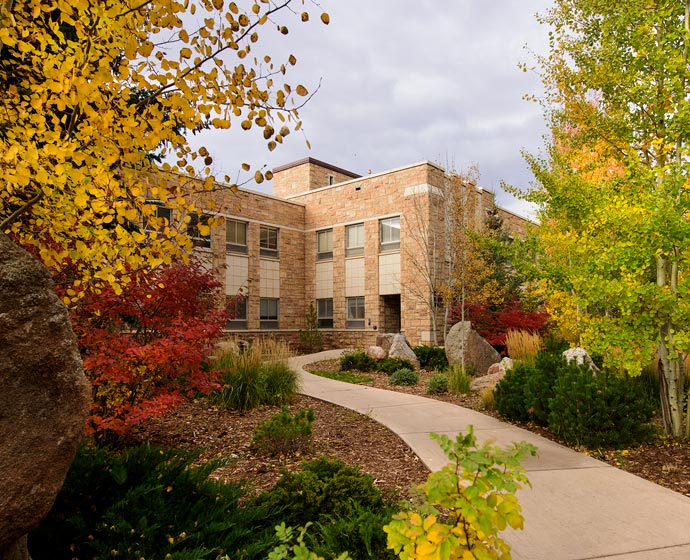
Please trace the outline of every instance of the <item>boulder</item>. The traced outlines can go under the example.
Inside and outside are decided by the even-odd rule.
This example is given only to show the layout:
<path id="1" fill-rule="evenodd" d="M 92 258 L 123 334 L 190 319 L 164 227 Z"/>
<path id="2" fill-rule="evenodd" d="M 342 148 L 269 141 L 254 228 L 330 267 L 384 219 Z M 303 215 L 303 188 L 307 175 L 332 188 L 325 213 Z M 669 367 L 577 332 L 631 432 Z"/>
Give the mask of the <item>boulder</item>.
<path id="1" fill-rule="evenodd" d="M 397 335 L 388 333 L 383 333 L 376 336 L 376 346 L 383 348 L 387 356 L 391 346 L 393 342 L 393 338 Z"/>
<path id="2" fill-rule="evenodd" d="M 497 371 L 481 376 L 472 378 L 470 385 L 471 391 L 478 391 L 487 388 L 493 389 L 505 375 L 505 370 L 501 369 L 497 369 Z M 499 363 L 494 365 L 500 365 Z"/>
<path id="3" fill-rule="evenodd" d="M 446 338 L 445 345 L 446 356 L 450 365 L 460 364 L 462 361 L 462 349 L 464 340 L 465 354 L 465 365 L 473 367 L 477 375 L 485 375 L 489 367 L 493 364 L 501 361 L 501 355 L 473 329 L 470 322 L 466 321 L 455 324 L 450 330 Z"/>
<path id="4" fill-rule="evenodd" d="M 514 366 L 513 361 L 511 358 L 507 357 L 503 357 L 500 363 L 503 365 L 505 371 L 511 370 Z"/>
<path id="5" fill-rule="evenodd" d="M 599 369 L 593 362 L 589 354 L 586 349 L 579 347 L 573 347 L 575 348 L 570 348 L 564 351 L 563 355 L 566 360 L 566 362 L 570 363 L 574 360 L 577 365 L 586 365 L 593 371 L 597 372 Z"/>
<path id="6" fill-rule="evenodd" d="M 502 362 L 491 364 L 487 371 L 486 376 L 495 375 L 499 375 L 504 376 L 506 372 L 506 370 Z"/>
<path id="7" fill-rule="evenodd" d="M 394 334 L 392 340 L 391 345 L 388 351 L 388 357 L 394 358 L 394 357 L 407 359 L 417 368 L 419 368 L 420 364 L 418 359 L 409 345 L 405 336 L 401 334 Z"/>
<path id="8" fill-rule="evenodd" d="M 65 307 L 55 294 L 50 274 L 41 263 L 0 232 L 0 374 L 0 522 L 0 559 L 29 558 L 26 546 L 26 535 L 39 524 L 52 506 L 81 440 L 89 408 L 91 388 L 84 374 L 75 336 Z"/>
<path id="9" fill-rule="evenodd" d="M 369 346 L 366 351 L 367 355 L 376 360 L 380 360 L 387 357 L 387 353 L 382 347 L 378 346 Z"/>

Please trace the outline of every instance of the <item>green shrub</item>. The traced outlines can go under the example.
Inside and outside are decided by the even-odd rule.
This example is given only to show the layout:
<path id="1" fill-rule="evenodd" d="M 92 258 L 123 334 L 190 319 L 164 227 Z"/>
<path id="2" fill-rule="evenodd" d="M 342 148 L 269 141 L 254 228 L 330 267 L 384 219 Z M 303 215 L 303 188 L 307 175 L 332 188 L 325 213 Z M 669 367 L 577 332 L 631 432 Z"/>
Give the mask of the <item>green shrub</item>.
<path id="1" fill-rule="evenodd" d="M 449 389 L 448 386 L 448 377 L 446 373 L 437 372 L 429 379 L 427 387 L 427 394 L 440 394 L 447 393 Z"/>
<path id="2" fill-rule="evenodd" d="M 396 514 L 391 522 L 385 526 L 388 546 L 403 558 L 480 558 L 485 559 L 510 558 L 510 547 L 498 534 L 507 527 L 520 530 L 524 524 L 521 509 L 515 494 L 525 484 L 529 484 L 524 468 L 519 464 L 525 457 L 536 454 L 536 447 L 524 442 L 516 443 L 504 450 L 487 444 L 478 447 L 471 425 L 467 435 L 460 433 L 454 441 L 444 435 L 432 434 L 432 438 L 437 439 L 450 461 L 444 468 L 431 474 L 422 488 L 423 500 L 421 504 Z"/>
<path id="3" fill-rule="evenodd" d="M 540 352 L 536 357 L 533 368 L 527 369 L 523 387 L 525 403 L 525 408 L 528 418 L 541 426 L 547 426 L 550 409 L 550 402 L 554 395 L 554 387 L 560 371 L 567 366 L 565 359 L 560 352 Z"/>
<path id="4" fill-rule="evenodd" d="M 264 392 L 262 404 L 281 405 L 291 401 L 297 392 L 299 387 L 299 379 L 297 373 L 284 361 L 263 362 L 260 369 L 260 375 L 263 379 L 262 383 Z"/>
<path id="5" fill-rule="evenodd" d="M 416 385 L 419 381 L 419 377 L 417 373 L 413 370 L 408 368 L 401 368 L 393 373 L 390 377 L 390 384 L 400 386 L 411 386 Z"/>
<path id="6" fill-rule="evenodd" d="M 387 373 L 388 375 L 392 375 L 396 371 L 403 368 L 414 370 L 415 368 L 411 361 L 405 358 L 397 357 L 387 357 L 380 360 L 376 364 L 376 370 Z"/>
<path id="7" fill-rule="evenodd" d="M 421 368 L 433 370 L 443 370 L 448 367 L 448 363 L 444 347 L 430 346 L 418 346 L 413 348 L 413 351 L 419 360 Z"/>
<path id="8" fill-rule="evenodd" d="M 359 384 L 372 382 L 374 379 L 373 377 L 354 373 L 349 371 L 339 371 L 317 370 L 311 370 L 312 374 L 327 378 L 354 384 Z"/>
<path id="9" fill-rule="evenodd" d="M 515 367 L 507 371 L 505 377 L 502 378 L 496 386 L 494 392 L 495 401 L 497 410 L 502 417 L 512 420 L 527 420 L 529 417 L 526 406 L 524 389 L 527 378 L 535 374 L 535 368 L 522 364 L 517 364 Z"/>
<path id="10" fill-rule="evenodd" d="M 340 359 L 340 370 L 356 370 L 364 372 L 372 371 L 376 369 L 376 361 L 362 350 L 358 350 L 344 354 Z"/>
<path id="11" fill-rule="evenodd" d="M 595 374 L 586 366 L 569 365 L 563 368 L 555 383 L 554 396 L 550 404 L 551 410 L 548 420 L 549 429 L 571 444 L 580 444 L 591 448 L 604 447 L 621 447 L 644 441 L 649 438 L 652 432 L 649 422 L 654 413 L 654 403 L 645 392 L 644 385 L 640 380 L 613 374 L 603 370 Z"/>
<path id="12" fill-rule="evenodd" d="M 314 419 L 314 414 L 312 409 L 297 411 L 294 416 L 289 413 L 287 407 L 282 407 L 281 413 L 272 416 L 269 420 L 259 422 L 255 429 L 250 448 L 260 454 L 272 456 L 289 455 L 298 452 L 306 452 L 311 445 L 312 433 L 311 425 Z"/>
<path id="13" fill-rule="evenodd" d="M 318 321 L 317 312 L 313 302 L 311 302 L 305 317 L 307 329 L 299 331 L 300 345 L 301 351 L 308 354 L 319 352 L 323 350 L 324 346 L 323 335 L 318 326 Z"/>
<path id="14" fill-rule="evenodd" d="M 288 525 L 303 525 L 310 521 L 316 522 L 321 515 L 341 514 L 350 516 L 355 514 L 356 505 L 375 510 L 385 505 L 379 490 L 374 486 L 372 477 L 361 473 L 359 468 L 349 466 L 338 460 L 331 460 L 325 457 L 321 457 L 315 460 L 304 463 L 301 470 L 293 473 L 285 472 L 275 486 L 257 497 L 254 503 L 270 505 L 271 509 L 281 508 Z"/>
<path id="15" fill-rule="evenodd" d="M 459 394 L 467 394 L 470 392 L 471 382 L 471 375 L 467 365 L 463 371 L 462 365 L 456 364 L 448 369 L 448 385 L 450 393 Z"/>
<path id="16" fill-rule="evenodd" d="M 242 487 L 213 480 L 208 476 L 219 466 L 219 462 L 208 462 L 198 466 L 191 466 L 200 453 L 164 450 L 143 445 L 119 453 L 99 448 L 81 447 L 51 511 L 38 529 L 31 533 L 29 540 L 30 553 L 34 560 L 88 559 L 113 557 L 158 559 L 167 558 L 214 558 L 223 551 L 233 558 L 263 558 L 274 545 L 273 526 L 276 512 L 264 507 L 257 507 L 250 510 L 239 506 L 239 500 L 244 494 Z"/>

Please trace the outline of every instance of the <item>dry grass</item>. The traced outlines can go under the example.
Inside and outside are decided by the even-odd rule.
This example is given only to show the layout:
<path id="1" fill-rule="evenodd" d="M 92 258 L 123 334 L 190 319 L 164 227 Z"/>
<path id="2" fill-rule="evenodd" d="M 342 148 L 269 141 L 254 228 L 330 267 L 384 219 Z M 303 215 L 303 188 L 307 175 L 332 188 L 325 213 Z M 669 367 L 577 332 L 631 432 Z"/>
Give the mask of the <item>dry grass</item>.
<path id="1" fill-rule="evenodd" d="M 520 330 L 515 330 L 509 329 L 506 334 L 506 346 L 508 354 L 511 359 L 527 364 L 533 364 L 536 357 L 542 346 L 542 337 L 537 333 L 532 333 L 528 331 Z"/>

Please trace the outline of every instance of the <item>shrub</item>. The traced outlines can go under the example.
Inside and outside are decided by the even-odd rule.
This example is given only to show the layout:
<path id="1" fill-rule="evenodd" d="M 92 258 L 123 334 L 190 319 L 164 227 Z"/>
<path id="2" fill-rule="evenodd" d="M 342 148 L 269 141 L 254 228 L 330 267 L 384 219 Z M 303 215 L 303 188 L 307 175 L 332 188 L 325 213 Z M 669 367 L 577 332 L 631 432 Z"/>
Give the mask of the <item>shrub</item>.
<path id="1" fill-rule="evenodd" d="M 356 370 L 364 372 L 372 371 L 376 369 L 376 361 L 362 350 L 355 350 L 357 351 L 350 352 L 343 355 L 340 360 L 340 370 Z"/>
<path id="2" fill-rule="evenodd" d="M 584 445 L 591 448 L 602 447 L 620 447 L 644 441 L 651 435 L 651 428 L 648 423 L 654 412 L 655 406 L 646 393 L 643 384 L 640 380 L 616 375 L 604 370 L 594 374 L 588 367 L 569 365 L 563 368 L 556 381 L 548 421 L 549 429 L 570 443 Z"/>
<path id="3" fill-rule="evenodd" d="M 314 419 L 314 414 L 312 409 L 297 411 L 294 416 L 289 414 L 287 407 L 282 407 L 281 413 L 272 416 L 269 420 L 258 423 L 254 431 L 253 438 L 250 446 L 253 451 L 265 455 L 274 456 L 287 455 L 308 450 L 311 443 L 312 434 L 311 425 Z"/>
<path id="4" fill-rule="evenodd" d="M 541 337 L 538 333 L 534 333 L 523 330 L 511 330 L 506 331 L 505 342 L 508 354 L 513 360 L 531 365 L 540 351 L 542 346 L 542 341 Z"/>
<path id="5" fill-rule="evenodd" d="M 448 367 L 448 363 L 444 347 L 428 346 L 418 346 L 413 348 L 413 350 L 419 361 L 421 368 L 435 370 L 443 370 Z"/>
<path id="6" fill-rule="evenodd" d="M 437 372 L 429 379 L 427 387 L 427 394 L 443 394 L 448 392 L 448 375 L 445 373 Z"/>
<path id="7" fill-rule="evenodd" d="M 449 368 L 448 373 L 448 378 L 449 382 L 448 384 L 450 392 L 456 394 L 467 394 L 470 392 L 471 380 L 470 369 L 467 365 L 464 370 L 461 365 L 456 364 Z"/>
<path id="8" fill-rule="evenodd" d="M 536 455 L 536 448 L 524 442 L 516 444 L 505 450 L 487 445 L 478 447 L 471 425 L 467 435 L 460 433 L 454 441 L 444 435 L 432 434 L 451 461 L 447 466 L 429 476 L 423 487 L 423 502 L 417 507 L 398 513 L 385 528 L 388 546 L 403 558 L 510 558 L 510 547 L 497 534 L 507 526 L 516 529 L 523 527 L 523 517 L 515 494 L 528 480 L 520 463 L 527 455 Z"/>
<path id="9" fill-rule="evenodd" d="M 526 369 L 526 378 L 524 382 L 523 391 L 525 402 L 525 409 L 529 418 L 540 425 L 547 426 L 548 418 L 550 411 L 550 402 L 554 394 L 554 387 L 559 373 L 566 365 L 566 361 L 560 352 L 555 353 L 549 352 L 540 352 L 535 359 L 534 368 Z"/>
<path id="10" fill-rule="evenodd" d="M 392 375 L 396 371 L 403 368 L 414 370 L 415 368 L 411 361 L 405 358 L 397 357 L 387 357 L 380 360 L 376 364 L 376 370 Z"/>
<path id="11" fill-rule="evenodd" d="M 390 377 L 390 384 L 400 386 L 409 386 L 416 385 L 419 381 L 419 377 L 417 373 L 413 370 L 408 368 L 401 368 L 393 373 Z"/>
<path id="12" fill-rule="evenodd" d="M 530 366 L 518 363 L 515 367 L 507 371 L 505 377 L 502 378 L 496 386 L 494 392 L 496 408 L 501 416 L 507 419 L 514 420 L 525 420 L 529 419 L 525 399 L 524 387 L 528 377 L 534 374 L 534 368 Z"/>
<path id="13" fill-rule="evenodd" d="M 274 545 L 273 522 L 276 512 L 263 507 L 249 510 L 238 505 L 245 492 L 239 485 L 219 482 L 208 477 L 221 463 L 212 461 L 193 467 L 199 452 L 162 450 L 144 445 L 129 449 L 119 454 L 103 448 L 81 447 L 72 465 L 51 512 L 29 538 L 30 552 L 33 560 L 118 557 L 127 558 L 207 558 L 214 558 L 223 551 L 234 558 L 263 558 Z"/>
<path id="14" fill-rule="evenodd" d="M 385 505 L 379 490 L 374 486 L 372 476 L 361 473 L 358 467 L 351 467 L 338 460 L 331 460 L 325 457 L 321 457 L 312 461 L 304 463 L 301 470 L 295 473 L 285 472 L 275 486 L 265 492 L 255 499 L 254 503 L 270 505 L 271 509 L 281 508 L 286 522 L 292 525 L 303 525 L 310 521 L 317 521 L 321 515 L 339 514 L 351 516 L 355 513 L 357 505 L 374 510 Z"/>

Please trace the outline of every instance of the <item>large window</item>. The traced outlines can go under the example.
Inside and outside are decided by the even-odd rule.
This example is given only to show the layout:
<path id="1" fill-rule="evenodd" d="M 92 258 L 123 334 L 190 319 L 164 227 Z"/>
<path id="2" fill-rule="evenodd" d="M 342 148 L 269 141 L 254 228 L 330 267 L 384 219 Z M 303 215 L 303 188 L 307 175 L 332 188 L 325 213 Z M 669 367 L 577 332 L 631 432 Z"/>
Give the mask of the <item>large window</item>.
<path id="1" fill-rule="evenodd" d="M 271 329 L 278 328 L 279 308 L 279 299 L 275 298 L 260 298 L 260 327 L 263 329 Z"/>
<path id="2" fill-rule="evenodd" d="M 350 297 L 346 298 L 346 306 L 347 328 L 364 328 L 365 324 L 365 303 L 363 295 L 358 297 Z"/>
<path id="3" fill-rule="evenodd" d="M 379 224 L 380 234 L 380 252 L 399 250 L 400 246 L 400 217 L 395 217 L 386 219 L 380 220 Z"/>
<path id="4" fill-rule="evenodd" d="M 277 228 L 266 226 L 260 226 L 260 255 L 264 257 L 278 258 L 278 235 L 279 231 Z"/>
<path id="5" fill-rule="evenodd" d="M 226 302 L 227 310 L 231 317 L 226 324 L 226 328 L 231 329 L 247 329 L 247 305 L 248 299 L 246 295 L 239 294 L 235 296 L 226 296 Z"/>
<path id="6" fill-rule="evenodd" d="M 362 256 L 364 253 L 364 224 L 356 224 L 354 225 L 346 226 L 346 257 Z"/>
<path id="7" fill-rule="evenodd" d="M 190 220 L 187 226 L 187 234 L 192 241 L 195 247 L 211 248 L 211 240 L 210 229 L 204 234 L 202 234 L 202 229 L 209 227 L 210 215 L 200 214 L 194 212 L 189 214 Z"/>
<path id="8" fill-rule="evenodd" d="M 324 299 L 317 299 L 317 326 L 320 328 L 333 328 L 333 298 L 326 298 Z"/>
<path id="9" fill-rule="evenodd" d="M 226 219 L 226 250 L 229 252 L 240 253 L 247 254 L 247 224 L 248 223 L 230 219 Z"/>
<path id="10" fill-rule="evenodd" d="M 333 258 L 333 230 L 331 229 L 316 232 L 317 240 L 317 260 L 329 260 Z"/>

